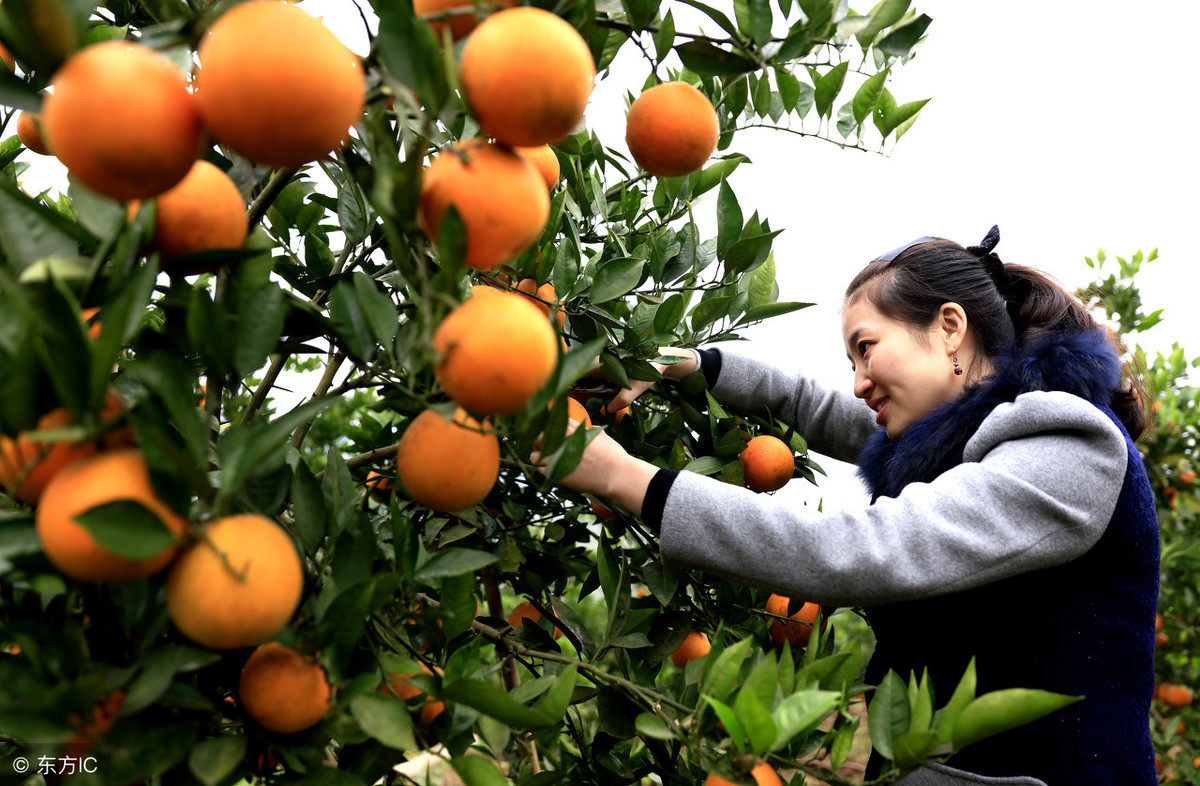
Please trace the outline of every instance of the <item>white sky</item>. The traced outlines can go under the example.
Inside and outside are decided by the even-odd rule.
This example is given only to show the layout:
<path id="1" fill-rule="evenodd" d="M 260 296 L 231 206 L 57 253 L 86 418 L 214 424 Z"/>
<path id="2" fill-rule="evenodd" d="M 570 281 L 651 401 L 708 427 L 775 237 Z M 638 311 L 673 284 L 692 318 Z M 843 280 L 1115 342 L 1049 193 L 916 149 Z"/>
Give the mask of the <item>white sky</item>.
<path id="1" fill-rule="evenodd" d="M 752 130 L 738 135 L 735 147 L 753 158 L 730 179 L 746 217 L 756 210 L 784 231 L 774 243 L 782 300 L 816 301 L 817 307 L 773 320 L 749 333 L 748 353 L 768 354 L 785 367 L 805 370 L 832 385 L 850 386 L 849 368 L 841 342 L 839 312 L 841 292 L 854 273 L 874 255 L 927 233 L 976 244 L 993 222 L 1001 227 L 1000 258 L 1045 269 L 1071 288 L 1092 279 L 1082 260 L 1102 247 L 1113 257 L 1158 248 L 1160 256 L 1138 280 L 1148 307 L 1167 309 L 1165 322 L 1140 340 L 1144 346 L 1162 351 L 1178 340 L 1193 356 L 1200 355 L 1200 321 L 1195 314 L 1200 261 L 1196 238 L 1200 158 L 1193 138 L 1200 110 L 1187 85 L 1194 58 L 1184 35 L 1200 29 L 1200 4 L 1190 0 L 1163 0 L 1132 5 L 1108 0 L 1041 2 L 1030 0 L 914 0 L 914 7 L 934 18 L 918 56 L 894 74 L 889 86 L 900 103 L 931 97 L 918 122 L 887 157 L 839 148 L 820 140 Z M 647 65 L 631 52 L 594 94 L 586 121 L 607 146 L 623 150 L 625 90 L 637 90 L 647 75 Z M 324 19 L 354 51 L 365 52 L 366 35 L 350 0 L 304 0 L 302 7 Z M 853 485 L 840 470 L 828 501 L 839 504 Z M 715 198 L 708 199 L 698 212 L 715 215 Z M 677 18 L 687 10 L 673 2 Z"/>

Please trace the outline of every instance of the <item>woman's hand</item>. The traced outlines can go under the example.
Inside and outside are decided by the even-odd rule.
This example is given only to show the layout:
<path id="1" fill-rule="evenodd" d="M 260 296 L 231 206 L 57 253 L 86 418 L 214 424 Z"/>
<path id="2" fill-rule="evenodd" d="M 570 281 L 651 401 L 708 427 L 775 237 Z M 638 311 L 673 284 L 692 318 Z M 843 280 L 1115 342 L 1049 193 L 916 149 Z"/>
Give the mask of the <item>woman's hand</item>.
<path id="1" fill-rule="evenodd" d="M 654 465 L 632 456 L 602 429 L 597 429 L 598 433 L 590 440 L 577 467 L 558 482 L 575 490 L 616 501 L 635 514 L 639 516 L 650 479 L 659 470 Z M 540 452 L 541 436 L 534 443 L 535 450 L 530 456 L 530 462 L 536 465 L 543 473 L 549 459 Z M 571 420 L 567 425 L 567 435 L 571 434 L 581 426 L 579 422 Z"/>
<path id="2" fill-rule="evenodd" d="M 670 364 L 650 363 L 665 379 L 674 380 L 679 380 L 696 370 L 697 366 L 695 349 L 662 348 L 659 353 L 664 356 L 676 356 L 682 358 L 677 362 Z M 606 405 L 605 409 L 609 413 L 614 413 L 628 406 L 647 390 L 654 387 L 655 381 L 632 380 L 630 387 L 621 389 Z"/>

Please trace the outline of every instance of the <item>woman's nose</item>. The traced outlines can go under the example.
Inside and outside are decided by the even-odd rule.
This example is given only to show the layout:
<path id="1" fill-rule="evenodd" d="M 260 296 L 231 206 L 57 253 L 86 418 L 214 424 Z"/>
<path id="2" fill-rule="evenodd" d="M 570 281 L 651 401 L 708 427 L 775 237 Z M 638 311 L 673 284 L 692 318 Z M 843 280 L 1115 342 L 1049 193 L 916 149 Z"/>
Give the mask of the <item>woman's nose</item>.
<path id="1" fill-rule="evenodd" d="M 873 386 L 873 383 L 864 364 L 860 364 L 855 370 L 854 392 L 855 396 L 861 399 L 866 399 Z"/>

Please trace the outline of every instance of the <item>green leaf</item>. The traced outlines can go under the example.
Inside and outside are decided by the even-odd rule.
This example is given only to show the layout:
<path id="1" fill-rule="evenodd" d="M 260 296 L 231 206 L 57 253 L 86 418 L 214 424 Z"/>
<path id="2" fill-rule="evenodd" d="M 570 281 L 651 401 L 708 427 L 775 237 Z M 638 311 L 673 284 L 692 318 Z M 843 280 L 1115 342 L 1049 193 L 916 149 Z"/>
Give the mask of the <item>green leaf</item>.
<path id="1" fill-rule="evenodd" d="M 806 733 L 814 729 L 837 708 L 842 696 L 840 692 L 807 690 L 791 694 L 778 704 L 772 712 L 772 717 L 778 731 L 778 735 L 770 750 L 777 750 L 789 744 L 791 740 L 800 734 Z"/>
<path id="2" fill-rule="evenodd" d="M 713 456 L 704 456 L 689 461 L 684 468 L 685 471 L 692 472 L 697 474 L 708 475 L 716 474 L 724 469 L 726 462 L 720 458 Z"/>
<path id="3" fill-rule="evenodd" d="M 772 16 L 769 0 L 734 0 L 735 15 L 741 32 L 752 40 L 759 48 L 770 41 Z"/>
<path id="4" fill-rule="evenodd" d="M 830 117 L 832 110 L 832 106 L 844 83 L 849 66 L 848 62 L 843 62 L 831 69 L 819 79 L 815 86 L 815 105 L 821 117 Z"/>
<path id="5" fill-rule="evenodd" d="M 662 19 L 654 36 L 655 51 L 657 58 L 661 61 L 669 54 L 674 44 L 676 30 L 672 11 L 668 9 L 666 14 Z"/>
<path id="6" fill-rule="evenodd" d="M 891 26 L 900 20 L 908 10 L 911 0 L 882 0 L 872 9 L 867 25 L 856 34 L 859 45 L 865 51 L 881 31 Z"/>
<path id="7" fill-rule="evenodd" d="M 699 172 L 689 175 L 689 184 L 693 199 L 697 198 L 723 182 L 741 163 L 749 161 L 747 157 L 741 154 L 736 154 L 714 163 Z M 745 80 L 740 80 L 744 84 Z"/>
<path id="8" fill-rule="evenodd" d="M 361 729 L 381 744 L 396 750 L 415 750 L 419 747 L 415 738 L 412 720 L 406 705 L 392 696 L 377 694 L 362 694 L 354 697 L 350 703 L 351 714 Z"/>
<path id="9" fill-rule="evenodd" d="M 723 701 L 729 697 L 733 689 L 751 643 L 749 639 L 744 639 L 724 649 L 717 658 L 708 664 L 700 693 Z M 705 661 L 712 661 L 710 657 Z"/>
<path id="10" fill-rule="evenodd" d="M 963 709 L 975 699 L 976 689 L 976 673 L 975 658 L 972 657 L 966 669 L 949 702 L 939 712 L 937 716 L 936 728 L 940 742 L 950 742 L 954 726 Z"/>
<path id="11" fill-rule="evenodd" d="M 269 354 L 274 350 L 283 330 L 288 307 L 283 292 L 277 284 L 270 283 L 252 290 L 247 294 L 240 305 L 237 320 L 234 326 L 234 368 L 241 377 L 248 376 L 263 365 Z"/>
<path id="12" fill-rule="evenodd" d="M 774 72 L 780 98 L 787 113 L 795 110 L 800 96 L 800 81 L 793 73 L 781 68 L 776 68 Z"/>
<path id="13" fill-rule="evenodd" d="M 913 20 L 895 28 L 883 39 L 875 45 L 876 49 L 890 56 L 905 57 L 916 45 L 932 22 L 932 18 L 925 14 L 921 14 Z"/>
<path id="14" fill-rule="evenodd" d="M 974 742 L 1031 722 L 1083 699 L 1083 696 L 1069 696 L 1036 689 L 1013 688 L 990 692 L 975 699 L 962 710 L 953 726 L 951 737 L 955 751 L 959 750 Z"/>
<path id="15" fill-rule="evenodd" d="M 767 707 L 753 690 L 740 690 L 737 695 L 733 704 L 738 717 L 742 723 L 750 743 L 752 752 L 760 756 L 770 750 L 778 737 L 778 730 Z"/>
<path id="16" fill-rule="evenodd" d="M 774 302 L 776 287 L 776 269 L 772 253 L 751 275 L 748 287 L 749 304 L 751 309 L 767 305 Z"/>
<path id="17" fill-rule="evenodd" d="M 772 100 L 772 91 L 769 78 L 765 74 L 758 79 L 753 92 L 753 104 L 755 113 L 758 117 L 763 118 L 767 117 L 770 111 Z"/>
<path id="18" fill-rule="evenodd" d="M 246 754 L 247 736 L 238 734 L 216 737 L 198 742 L 189 755 L 188 766 L 192 774 L 205 786 L 215 786 L 229 776 Z"/>
<path id="19" fill-rule="evenodd" d="M 145 560 L 157 555 L 178 541 L 177 537 L 169 530 L 158 515 L 137 500 L 119 500 L 99 505 L 77 516 L 75 520 L 91 533 L 100 545 L 122 557 L 135 560 Z"/>
<path id="20" fill-rule="evenodd" d="M 496 562 L 498 558 L 492 553 L 461 548 L 449 548 L 435 552 L 423 565 L 418 567 L 416 574 L 417 581 L 426 583 L 438 578 L 476 572 L 483 568 Z"/>
<path id="21" fill-rule="evenodd" d="M 372 335 L 382 346 L 388 346 L 396 334 L 399 322 L 399 315 L 396 307 L 391 299 L 370 276 L 357 271 L 353 276 L 353 282 L 355 298 Z"/>
<path id="22" fill-rule="evenodd" d="M 636 717 L 635 724 L 638 735 L 651 739 L 666 740 L 671 740 L 677 737 L 669 725 L 660 717 L 651 713 L 643 712 Z"/>
<path id="23" fill-rule="evenodd" d="M 507 692 L 490 682 L 474 678 L 465 678 L 442 684 L 442 699 L 465 705 L 519 729 L 534 729 L 553 723 L 533 711 L 529 707 L 514 700 Z"/>
<path id="24" fill-rule="evenodd" d="M 895 672 L 890 670 L 876 689 L 868 708 L 868 726 L 872 744 L 877 752 L 886 759 L 894 759 L 892 741 L 903 734 L 907 733 L 910 727 L 911 714 L 905 685 Z"/>
<path id="25" fill-rule="evenodd" d="M 462 756 L 451 759 L 451 765 L 466 786 L 508 786 L 509 780 L 500 772 L 495 763 L 481 756 Z"/>
<path id="26" fill-rule="evenodd" d="M 622 5 L 626 12 L 630 25 L 634 31 L 640 31 L 646 29 L 653 21 L 659 7 L 657 0 L 621 0 Z"/>
<path id="27" fill-rule="evenodd" d="M 675 293 L 668 297 L 655 311 L 653 326 L 655 332 L 661 334 L 673 333 L 681 322 L 685 308 L 685 302 L 682 293 Z"/>
<path id="28" fill-rule="evenodd" d="M 72 258 L 78 255 L 82 231 L 55 211 L 26 195 L 14 183 L 6 179 L 0 179 L 0 250 L 18 272 L 25 269 L 38 260 L 57 257 Z"/>
<path id="29" fill-rule="evenodd" d="M 938 744 L 938 736 L 935 730 L 926 729 L 919 731 L 915 730 L 901 734 L 892 741 L 893 760 L 900 768 L 909 768 L 922 762 L 930 756 Z"/>
<path id="30" fill-rule="evenodd" d="M 701 301 L 691 312 L 690 319 L 693 332 L 699 333 L 717 321 L 726 317 L 737 300 L 737 296 L 718 296 Z"/>
<path id="31" fill-rule="evenodd" d="M 593 276 L 593 283 L 590 293 L 591 303 L 602 303 L 624 295 L 640 283 L 644 270 L 645 260 L 632 257 L 623 257 L 603 262 Z"/>
<path id="32" fill-rule="evenodd" d="M 898 106 L 885 116 L 882 127 L 881 132 L 885 137 L 906 123 L 911 123 L 930 98 L 918 101 L 911 102 Z"/>
<path id="33" fill-rule="evenodd" d="M 725 727 L 727 732 L 740 753 L 745 751 L 746 732 L 733 708 L 705 694 L 702 698 L 711 706 Z"/>
<path id="34" fill-rule="evenodd" d="M 707 77 L 730 76 L 748 73 L 756 70 L 757 66 L 752 60 L 704 41 L 692 40 L 674 47 L 676 52 L 685 66 L 699 75 Z M 689 5 L 697 5 L 689 1 Z"/>
<path id="35" fill-rule="evenodd" d="M 724 13 L 711 6 L 705 4 L 696 0 L 680 0 L 686 5 L 693 7 L 709 16 L 710 18 L 732 36 L 736 38 L 739 32 L 737 28 Z"/>
<path id="36" fill-rule="evenodd" d="M 549 689 L 541 695 L 532 707 L 532 711 L 540 717 L 545 719 L 545 725 L 560 723 L 570 704 L 576 683 L 577 667 L 572 663 L 561 671 Z"/>
<path id="37" fill-rule="evenodd" d="M 356 289 L 351 280 L 342 279 L 334 285 L 330 297 L 330 324 L 351 356 L 357 360 L 368 363 L 375 354 L 376 344 L 369 328 L 356 294 Z"/>
<path id="38" fill-rule="evenodd" d="M 305 554 L 314 555 L 324 540 L 327 516 L 320 484 L 304 462 L 298 462 L 293 469 L 291 484 L 292 513 L 294 517 L 296 533 Z"/>
<path id="39" fill-rule="evenodd" d="M 873 111 L 882 96 L 888 73 L 886 69 L 865 80 L 856 93 L 852 102 L 852 109 L 854 118 L 857 124 L 861 124 Z"/>
<path id="40" fill-rule="evenodd" d="M 790 302 L 776 302 L 753 307 L 736 322 L 735 327 L 767 319 L 813 306 L 813 303 Z"/>
<path id="41" fill-rule="evenodd" d="M 333 404 L 336 399 L 325 398 L 305 403 L 273 421 L 258 419 L 239 428 L 226 430 L 222 433 L 217 445 L 218 463 L 220 467 L 221 485 L 218 495 L 219 499 L 228 499 L 237 493 L 254 473 L 265 474 L 279 467 L 291 446 L 290 435 L 298 427 L 314 418 L 323 410 Z"/>
<path id="42" fill-rule="evenodd" d="M 723 179 L 719 188 L 717 207 L 718 236 L 717 241 L 717 250 L 718 256 L 723 258 L 731 247 L 741 236 L 743 225 L 743 215 L 737 198 L 727 180 Z"/>

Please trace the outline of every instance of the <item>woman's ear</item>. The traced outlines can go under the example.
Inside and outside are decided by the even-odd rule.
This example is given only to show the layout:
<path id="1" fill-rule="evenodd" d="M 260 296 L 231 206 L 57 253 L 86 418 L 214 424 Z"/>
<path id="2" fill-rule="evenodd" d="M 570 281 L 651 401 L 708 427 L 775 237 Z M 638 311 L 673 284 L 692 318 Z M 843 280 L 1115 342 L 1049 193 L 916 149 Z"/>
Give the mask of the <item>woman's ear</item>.
<path id="1" fill-rule="evenodd" d="M 965 341 L 968 334 L 968 324 L 965 312 L 961 305 L 955 302 L 946 302 L 939 308 L 936 326 L 943 338 L 948 351 L 952 353 L 959 349 Z"/>

